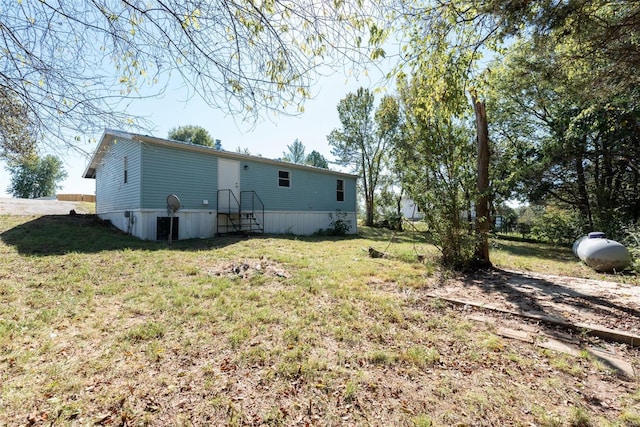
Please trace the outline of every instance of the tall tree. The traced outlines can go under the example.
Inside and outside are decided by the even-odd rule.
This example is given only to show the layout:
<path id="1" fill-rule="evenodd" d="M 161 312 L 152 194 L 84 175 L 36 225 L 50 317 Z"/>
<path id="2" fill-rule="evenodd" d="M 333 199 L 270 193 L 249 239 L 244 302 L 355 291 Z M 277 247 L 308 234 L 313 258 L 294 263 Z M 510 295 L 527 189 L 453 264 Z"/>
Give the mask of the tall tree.
<path id="1" fill-rule="evenodd" d="M 287 145 L 288 152 L 283 152 L 283 160 L 289 162 L 299 164 L 304 164 L 306 159 L 305 154 L 305 147 L 303 143 L 297 138 L 291 145 Z"/>
<path id="2" fill-rule="evenodd" d="M 106 126 L 131 126 L 131 117 L 125 112 L 128 99 L 145 96 L 140 90 L 153 95 L 162 94 L 172 76 L 181 77 L 191 94 L 199 96 L 209 105 L 235 115 L 253 118 L 264 108 L 287 114 L 301 111 L 303 102 L 311 95 L 310 89 L 321 68 L 334 65 L 346 55 L 358 59 L 368 58 L 365 33 L 379 34 L 371 18 L 375 12 L 373 4 L 363 13 L 360 2 L 318 2 L 314 0 L 252 2 L 240 0 L 133 0 L 125 1 L 95 0 L 91 1 L 2 1 L 0 49 L 3 58 L 0 73 L 0 87 L 31 109 L 35 123 L 50 136 L 57 136 L 71 144 L 65 133 L 89 134 Z"/>
<path id="3" fill-rule="evenodd" d="M 329 164 L 326 158 L 322 154 L 315 150 L 314 150 L 306 157 L 305 164 L 316 167 L 327 169 L 329 168 Z"/>
<path id="4" fill-rule="evenodd" d="M 413 111 L 419 121 L 441 123 L 438 139 L 449 133 L 452 143 L 462 144 L 456 151 L 465 151 L 467 142 L 464 137 L 455 136 L 462 127 L 459 122 L 469 122 L 474 110 L 468 92 L 474 92 L 478 101 L 482 102 L 485 95 L 482 74 L 479 69 L 482 47 L 496 47 L 499 41 L 494 35 L 497 27 L 493 16 L 480 10 L 481 3 L 469 1 L 443 1 L 437 2 L 416 0 L 409 2 L 399 0 L 395 2 L 394 12 L 396 19 L 395 24 L 404 35 L 402 42 L 402 61 L 393 73 L 402 80 L 408 75 L 414 82 L 413 89 L 430 91 L 426 93 L 415 93 L 419 110 Z M 442 247 L 458 253 L 445 254 L 444 261 L 459 264 L 473 264 L 479 266 L 490 266 L 488 251 L 480 249 L 488 247 L 487 234 L 478 228 L 479 234 L 473 239 L 478 246 L 477 251 L 464 251 L 457 236 L 449 235 L 446 239 L 451 241 Z M 488 191 L 479 192 L 465 188 L 468 201 L 473 195 L 475 207 L 486 204 Z M 462 211 L 454 212 L 450 209 L 435 211 L 450 218 L 433 218 L 436 222 L 457 224 L 454 215 L 460 216 Z M 488 166 L 484 163 L 476 172 L 477 179 L 481 178 L 479 172 Z M 483 216 L 488 225 L 489 214 Z M 441 185 L 436 179 L 432 185 Z M 485 162 L 490 157 L 486 156 L 481 159 Z M 488 213 L 488 207 L 480 210 Z M 476 135 L 483 130 L 477 129 Z M 458 261 L 470 257 L 464 262 Z"/>
<path id="5" fill-rule="evenodd" d="M 491 103 L 496 113 L 496 147 L 510 157 L 506 159 L 518 172 L 513 179 L 531 202 L 559 204 L 579 212 L 589 230 L 602 229 L 615 235 L 624 223 L 636 221 L 640 218 L 640 174 L 638 160 L 640 156 L 640 141 L 637 130 L 640 122 L 640 105 L 636 102 L 638 90 L 632 90 L 604 101 L 586 89 L 592 74 L 598 74 L 601 67 L 609 67 L 604 61 L 596 64 L 589 61 L 565 62 L 562 57 L 567 47 L 537 43 L 520 43 L 519 48 L 495 67 L 499 75 L 495 79 L 496 94 Z M 527 126 L 513 126 L 513 123 L 525 121 Z"/>
<path id="6" fill-rule="evenodd" d="M 374 94 L 367 89 L 359 88 L 355 93 L 351 93 L 341 100 L 337 107 L 340 120 L 342 125 L 341 129 L 334 129 L 327 137 L 329 143 L 332 147 L 332 153 L 342 165 L 351 165 L 354 170 L 362 179 L 362 185 L 365 202 L 365 225 L 373 225 L 375 213 L 375 197 L 386 163 L 390 150 L 395 143 L 399 134 L 400 119 L 397 102 L 390 96 L 384 96 L 377 110 L 374 111 Z"/>
<path id="7" fill-rule="evenodd" d="M 490 161 L 488 127 L 486 110 L 486 106 L 484 102 L 477 99 L 474 93 L 472 93 L 476 123 L 477 143 L 477 197 L 475 203 L 476 225 L 476 232 L 478 235 L 478 240 L 475 253 L 476 257 L 475 261 L 477 265 L 483 267 L 490 266 L 488 235 L 491 227 L 491 223 L 489 209 L 489 199 L 490 195 L 489 180 L 489 165 Z"/>
<path id="8" fill-rule="evenodd" d="M 59 188 L 58 183 L 66 178 L 67 174 L 60 159 L 52 155 L 48 155 L 42 158 L 33 153 L 17 161 L 11 161 L 6 168 L 11 174 L 11 183 L 8 190 L 14 197 L 23 198 L 35 198 L 51 196 L 55 195 L 56 189 Z"/>
<path id="9" fill-rule="evenodd" d="M 482 15 L 493 19 L 494 34 L 500 37 L 515 36 L 521 39 L 530 39 L 533 43 L 538 44 L 547 52 L 545 45 L 563 46 L 563 50 L 555 52 L 556 60 L 569 66 L 577 61 L 600 65 L 584 76 L 592 97 L 605 100 L 617 95 L 632 91 L 640 85 L 640 77 L 636 71 L 640 66 L 640 3 L 636 1 L 583 0 L 557 1 L 540 0 L 509 2 L 498 0 L 485 0 L 478 3 L 477 11 Z"/>
<path id="10" fill-rule="evenodd" d="M 429 85 L 429 79 L 420 74 L 415 74 L 411 80 L 401 78 L 399 86 L 401 103 L 404 113 L 403 134 L 396 150 L 396 160 L 402 167 L 403 187 L 424 213 L 426 222 L 437 246 L 441 250 L 443 263 L 448 266 L 458 268 L 467 268 L 473 263 L 477 248 L 475 236 L 472 229 L 471 216 L 472 201 L 474 192 L 474 174 L 475 173 L 473 131 L 464 115 L 455 118 L 446 107 L 432 109 L 426 113 L 432 91 Z"/>
<path id="11" fill-rule="evenodd" d="M 633 72 L 640 64 L 640 4 L 636 2 L 611 2 L 604 0 L 577 0 L 562 2 L 550 2 L 546 0 L 537 0 L 522 2 L 506 2 L 498 0 L 466 1 L 442 1 L 416 0 L 409 2 L 399 0 L 391 3 L 396 26 L 405 36 L 402 48 L 402 60 L 395 74 L 402 76 L 407 68 L 412 75 L 417 71 L 423 73 L 431 91 L 430 100 L 424 106 L 423 114 L 429 114 L 437 109 L 441 115 L 446 107 L 452 116 L 456 116 L 466 102 L 465 91 L 476 88 L 481 102 L 488 88 L 482 78 L 489 73 L 476 72 L 483 52 L 493 51 L 499 54 L 505 49 L 514 49 L 514 44 L 503 44 L 506 38 L 531 39 L 535 44 L 563 46 L 561 51 L 548 51 L 562 63 L 569 64 L 588 62 L 601 65 L 585 73 L 584 93 L 592 93 L 603 101 L 630 92 L 637 103 L 638 74 Z M 476 204 L 483 203 L 483 193 L 479 192 Z M 581 72 L 579 67 L 574 67 L 574 72 Z M 480 240 L 479 245 L 486 245 L 486 241 Z M 479 136 L 484 129 L 476 129 Z"/>
<path id="12" fill-rule="evenodd" d="M 214 141 L 208 131 L 202 127 L 191 125 L 186 125 L 175 128 L 173 128 L 169 131 L 168 138 L 173 140 L 211 147 L 214 147 Z"/>

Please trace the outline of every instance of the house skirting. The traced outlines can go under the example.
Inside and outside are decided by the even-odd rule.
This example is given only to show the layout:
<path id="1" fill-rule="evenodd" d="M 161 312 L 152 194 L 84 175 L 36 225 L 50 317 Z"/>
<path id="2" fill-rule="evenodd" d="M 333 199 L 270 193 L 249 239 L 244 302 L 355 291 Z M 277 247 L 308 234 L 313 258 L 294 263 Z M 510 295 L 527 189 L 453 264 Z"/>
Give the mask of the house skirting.
<path id="1" fill-rule="evenodd" d="M 329 229 L 336 218 L 336 213 L 327 211 L 264 211 L 264 232 L 270 234 L 280 234 L 311 235 L 322 229 L 323 230 Z M 122 210 L 97 214 L 101 219 L 110 221 L 115 227 L 124 232 L 144 240 L 157 240 L 161 221 L 157 218 L 165 218 L 170 217 L 166 209 L 154 210 Z M 177 239 L 211 238 L 217 234 L 217 210 L 185 210 L 177 211 L 174 215 L 177 219 Z M 349 234 L 357 234 L 357 220 L 355 212 L 346 212 L 343 220 L 350 221 L 351 227 Z M 164 226 L 169 222 L 165 221 Z"/>
<path id="2" fill-rule="evenodd" d="M 311 235 L 321 230 L 329 229 L 332 221 L 336 219 L 336 212 L 332 211 L 265 211 L 264 229 L 265 233 L 278 234 Z M 349 234 L 357 234 L 357 218 L 355 212 L 345 212 L 345 220 L 350 222 L 351 226 Z"/>

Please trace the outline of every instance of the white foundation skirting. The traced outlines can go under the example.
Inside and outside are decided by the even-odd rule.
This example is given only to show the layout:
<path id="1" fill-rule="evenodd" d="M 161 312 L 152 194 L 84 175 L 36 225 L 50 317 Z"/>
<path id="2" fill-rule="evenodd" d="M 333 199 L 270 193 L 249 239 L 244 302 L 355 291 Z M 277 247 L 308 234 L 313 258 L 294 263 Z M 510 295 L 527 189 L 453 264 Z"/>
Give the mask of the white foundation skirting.
<path id="1" fill-rule="evenodd" d="M 332 221 L 336 219 L 336 213 L 324 211 L 302 211 L 296 212 L 264 211 L 264 232 L 268 234 L 281 234 L 310 235 L 322 229 L 329 229 Z M 101 219 L 108 220 L 117 228 L 132 235 L 144 240 L 156 240 L 157 234 L 157 217 L 169 217 L 166 209 L 161 210 L 130 210 L 127 217 L 124 210 L 97 214 Z M 210 238 L 215 236 L 217 232 L 217 214 L 215 210 L 210 211 L 200 210 L 180 210 L 173 215 L 179 219 L 179 232 L 178 239 Z M 348 212 L 344 218 L 352 224 L 349 234 L 357 234 L 357 220 L 355 212 Z"/>

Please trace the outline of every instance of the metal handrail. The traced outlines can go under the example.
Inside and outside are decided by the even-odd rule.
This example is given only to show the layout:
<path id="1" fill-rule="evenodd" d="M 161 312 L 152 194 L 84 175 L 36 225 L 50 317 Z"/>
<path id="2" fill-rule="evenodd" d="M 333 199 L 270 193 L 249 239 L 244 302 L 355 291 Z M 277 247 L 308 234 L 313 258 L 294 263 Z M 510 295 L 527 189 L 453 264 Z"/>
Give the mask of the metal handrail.
<path id="1" fill-rule="evenodd" d="M 260 198 L 254 190 L 249 190 L 245 191 L 240 191 L 240 209 L 241 215 L 243 211 L 249 210 L 253 215 L 253 221 L 254 219 L 259 230 L 264 232 L 264 204 Z M 250 201 L 249 205 L 250 209 L 245 209 L 246 194 L 250 194 Z M 256 219 L 257 212 L 261 215 Z M 253 229 L 253 223 L 251 223 L 251 229 Z M 256 206 L 259 209 L 256 213 Z"/>
<path id="2" fill-rule="evenodd" d="M 232 208 L 231 210 L 232 205 L 231 202 L 233 198 L 233 200 L 238 210 L 238 214 L 240 214 L 241 208 L 241 207 L 240 203 L 231 189 L 222 189 L 217 191 L 218 203 L 217 209 L 220 211 L 220 193 L 222 192 L 226 192 L 228 196 L 227 197 L 228 205 L 227 203 L 228 209 L 227 207 L 228 211 L 223 213 L 232 213 Z"/>
<path id="3" fill-rule="evenodd" d="M 231 230 L 238 232 L 247 231 L 251 232 L 256 231 L 264 232 L 264 204 L 255 191 L 240 191 L 240 200 L 236 197 L 232 190 L 228 189 L 222 189 L 217 191 L 218 203 L 218 215 L 227 215 L 224 224 L 224 232 L 228 233 Z M 221 209 L 221 198 L 223 201 L 226 196 L 227 202 L 226 209 Z M 218 234 L 220 234 L 222 227 L 219 216 L 217 223 Z M 235 214 L 237 218 L 233 219 Z M 248 224 L 248 231 L 246 227 Z"/>
<path id="4" fill-rule="evenodd" d="M 232 213 L 237 213 L 238 217 L 240 217 L 241 207 L 240 203 L 231 189 L 222 189 L 217 191 L 217 208 L 218 214 L 225 214 L 229 216 L 228 220 L 231 224 L 234 230 L 239 231 L 231 218 Z M 227 207 L 226 213 L 223 209 L 222 212 L 220 208 L 221 193 L 226 193 L 227 201 Z M 220 233 L 221 225 L 219 219 L 217 222 L 217 231 L 219 235 Z M 229 223 L 225 221 L 225 225 L 226 229 L 225 232 L 229 233 Z M 233 212 L 232 211 L 232 207 L 234 211 L 236 207 L 238 212 Z M 232 199 L 236 203 L 232 205 Z"/>

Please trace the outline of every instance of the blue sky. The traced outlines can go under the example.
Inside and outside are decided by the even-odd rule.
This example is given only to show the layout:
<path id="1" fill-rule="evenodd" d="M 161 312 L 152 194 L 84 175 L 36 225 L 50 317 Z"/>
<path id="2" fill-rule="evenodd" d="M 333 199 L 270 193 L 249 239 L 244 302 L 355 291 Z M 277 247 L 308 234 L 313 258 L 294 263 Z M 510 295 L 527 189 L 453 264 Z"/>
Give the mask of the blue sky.
<path id="1" fill-rule="evenodd" d="M 325 137 L 334 129 L 340 127 L 336 106 L 341 99 L 361 86 L 372 89 L 380 85 L 383 75 L 379 72 L 369 72 L 371 74 L 347 77 L 342 73 L 320 78 L 311 92 L 316 96 L 305 103 L 305 112 L 297 116 L 284 116 L 274 117 L 273 113 L 264 111 L 256 123 L 244 123 L 218 110 L 211 108 L 195 97 L 186 102 L 187 89 L 168 90 L 163 98 L 132 101 L 127 111 L 132 115 L 145 116 L 155 127 L 148 133 L 158 137 L 167 137 L 169 130 L 174 127 L 190 124 L 201 126 L 208 130 L 214 139 L 220 139 L 224 150 L 235 151 L 237 147 L 248 148 L 252 154 L 261 155 L 268 158 L 279 158 L 291 143 L 297 138 L 305 145 L 307 154 L 315 149 L 331 161 L 332 157 Z M 89 159 L 75 152 L 61 150 L 55 154 L 62 159 L 68 176 L 58 193 L 72 193 L 95 194 L 95 180 L 81 178 Z M 10 173 L 6 171 L 4 163 L 0 162 L 0 197 L 11 197 L 6 190 L 10 184 Z M 93 153 L 95 146 L 88 145 L 83 148 Z M 376 95 L 377 101 L 383 96 L 384 92 Z M 98 140 L 101 134 L 89 135 Z"/>

